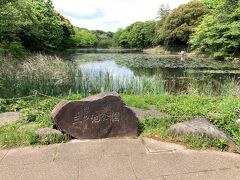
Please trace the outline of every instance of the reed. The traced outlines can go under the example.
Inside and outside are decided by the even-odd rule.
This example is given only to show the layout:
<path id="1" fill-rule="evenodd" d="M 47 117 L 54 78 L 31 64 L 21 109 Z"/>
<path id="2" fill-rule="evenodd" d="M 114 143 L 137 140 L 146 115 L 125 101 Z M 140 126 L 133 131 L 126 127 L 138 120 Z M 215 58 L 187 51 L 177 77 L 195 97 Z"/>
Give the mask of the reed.
<path id="1" fill-rule="evenodd" d="M 100 72 L 97 74 L 84 74 L 75 62 L 76 61 L 64 61 L 60 58 L 56 56 L 49 56 L 38 54 L 30 57 L 21 63 L 16 63 L 8 59 L 3 59 L 0 68 L 0 98 L 8 98 L 32 95 L 36 91 L 40 92 L 40 93 L 52 96 L 62 96 L 72 94 L 84 94 L 85 96 L 98 93 L 104 91 L 114 91 L 126 94 L 150 94 L 154 95 L 161 94 L 184 94 L 205 95 L 214 96 L 218 95 L 225 96 L 240 96 L 240 85 L 237 80 L 231 79 L 224 80 L 224 82 L 216 81 L 209 81 L 203 80 L 200 84 L 201 78 L 200 80 L 194 77 L 189 77 L 188 80 L 165 82 L 161 76 L 153 76 L 149 77 L 146 75 L 141 76 L 121 77 L 115 74 Z M 177 87 L 187 87 L 182 89 Z M 180 89 L 177 91 L 173 91 L 176 89 Z"/>

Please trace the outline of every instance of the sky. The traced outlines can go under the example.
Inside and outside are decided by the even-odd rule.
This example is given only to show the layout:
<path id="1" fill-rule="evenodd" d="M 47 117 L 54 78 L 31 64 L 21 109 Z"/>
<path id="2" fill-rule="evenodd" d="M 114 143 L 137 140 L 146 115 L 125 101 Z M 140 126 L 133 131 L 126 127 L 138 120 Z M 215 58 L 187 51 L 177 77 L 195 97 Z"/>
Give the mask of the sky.
<path id="1" fill-rule="evenodd" d="M 124 28 L 133 23 L 137 21 L 141 21 L 152 20 L 156 18 L 158 9 L 160 5 L 168 3 L 171 9 L 175 8 L 182 4 L 189 2 L 191 0 L 53 0 L 54 8 L 59 12 L 71 22 L 74 26 L 87 28 L 91 30 L 99 30 L 110 31 L 114 32 L 120 28 Z"/>

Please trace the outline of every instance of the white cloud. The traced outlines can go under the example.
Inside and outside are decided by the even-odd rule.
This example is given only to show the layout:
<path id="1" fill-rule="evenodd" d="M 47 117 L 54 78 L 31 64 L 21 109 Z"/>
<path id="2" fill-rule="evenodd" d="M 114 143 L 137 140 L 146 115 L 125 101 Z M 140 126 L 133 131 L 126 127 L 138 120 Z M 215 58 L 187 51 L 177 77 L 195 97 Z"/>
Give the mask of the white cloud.
<path id="1" fill-rule="evenodd" d="M 54 5 L 57 10 L 63 15 L 70 20 L 73 25 L 80 27 L 84 27 L 90 29 L 98 29 L 108 31 L 115 31 L 119 28 L 123 28 L 127 26 L 136 21 L 142 21 L 155 19 L 159 5 L 164 3 L 168 3 L 172 9 L 175 8 L 181 4 L 189 2 L 191 0 L 176 0 L 172 1 L 168 0 L 111 0 L 67 0 L 69 1 L 63 0 L 53 0 Z"/>

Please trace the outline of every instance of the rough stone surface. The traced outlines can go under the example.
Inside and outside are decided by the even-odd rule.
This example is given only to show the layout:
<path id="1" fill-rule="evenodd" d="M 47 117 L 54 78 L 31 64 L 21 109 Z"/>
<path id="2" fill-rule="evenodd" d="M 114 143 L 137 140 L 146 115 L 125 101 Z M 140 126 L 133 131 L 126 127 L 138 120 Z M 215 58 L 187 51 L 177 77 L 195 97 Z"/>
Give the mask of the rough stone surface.
<path id="1" fill-rule="evenodd" d="M 146 110 L 133 107 L 129 107 L 130 109 L 134 111 L 136 115 L 139 119 L 140 121 L 144 121 L 146 117 L 157 118 L 169 118 L 170 116 L 169 114 L 157 111 L 158 110 Z"/>
<path id="2" fill-rule="evenodd" d="M 231 62 L 234 64 L 239 65 L 240 63 L 240 58 L 233 58 L 235 59 Z"/>
<path id="3" fill-rule="evenodd" d="M 59 135 L 59 136 L 63 135 L 62 132 L 55 129 L 47 128 L 42 128 L 37 130 L 35 131 L 37 132 L 35 132 L 38 136 L 43 137 L 55 135 Z"/>
<path id="4" fill-rule="evenodd" d="M 6 112 L 4 113 L 0 113 L 0 126 L 2 126 L 8 123 L 16 121 L 20 118 L 20 113 L 18 112 Z"/>
<path id="5" fill-rule="evenodd" d="M 92 140 L 76 140 L 73 142 L 44 146 L 38 146 L 4 150 L 0 150 L 3 155 L 0 159 L 0 179 L 3 180 L 52 180 L 87 180 L 91 179 L 104 180 L 132 180 L 136 179 L 147 180 L 191 180 L 239 180 L 240 174 L 240 156 L 236 154 L 224 152 L 219 152 L 211 150 L 197 151 L 177 148 L 172 152 L 172 144 L 154 141 L 154 143 L 151 142 L 149 147 L 154 150 L 151 154 L 146 149 L 147 144 L 143 143 L 141 139 L 121 138 L 114 139 Z M 170 150 L 169 152 L 161 151 L 163 149 Z"/>
<path id="6" fill-rule="evenodd" d="M 239 118 L 236 122 L 239 126 L 240 124 L 240 120 Z"/>
<path id="7" fill-rule="evenodd" d="M 183 136 L 189 134 L 198 135 L 202 135 L 207 137 L 211 139 L 216 139 L 216 138 L 225 140 L 228 142 L 232 143 L 232 141 L 230 137 L 229 137 L 222 131 L 217 128 L 212 124 L 211 124 L 209 120 L 205 118 L 199 118 L 195 119 L 181 123 L 176 123 L 178 124 L 173 125 L 168 129 L 168 133 L 171 134 L 178 136 Z"/>
<path id="8" fill-rule="evenodd" d="M 63 131 L 72 136 L 79 139 L 92 139 L 113 137 L 126 136 L 138 136 L 138 119 L 133 111 L 125 105 L 117 93 L 100 93 L 100 94 L 86 98 L 82 100 L 78 101 L 64 101 L 58 104 L 52 112 L 51 116 L 54 120 L 55 124 Z"/>

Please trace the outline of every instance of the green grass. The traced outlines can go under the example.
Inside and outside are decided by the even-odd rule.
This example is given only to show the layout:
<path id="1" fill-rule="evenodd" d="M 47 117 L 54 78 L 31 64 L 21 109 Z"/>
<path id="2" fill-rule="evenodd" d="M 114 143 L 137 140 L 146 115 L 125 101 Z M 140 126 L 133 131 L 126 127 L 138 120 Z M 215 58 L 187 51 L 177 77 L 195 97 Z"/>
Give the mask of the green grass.
<path id="1" fill-rule="evenodd" d="M 46 137 L 42 139 L 36 135 L 35 131 L 40 128 L 53 128 L 53 122 L 49 114 L 54 107 L 62 100 L 57 98 L 51 97 L 53 98 L 47 97 L 31 97 L 26 99 L 16 100 L 0 100 L 0 112 L 17 111 L 21 112 L 21 117 L 19 121 L 0 127 L 0 147 L 12 147 L 29 145 L 38 144 L 49 144 L 56 143 L 65 142 L 70 138 L 66 135 L 60 136 L 52 136 Z M 70 97 L 67 96 L 63 99 L 79 99 L 83 96 L 79 95 L 73 95 Z"/>
<path id="2" fill-rule="evenodd" d="M 236 80 L 228 79 L 224 82 L 215 81 L 210 77 L 206 77 L 204 80 L 192 75 L 186 79 L 180 79 L 166 82 L 160 73 L 154 71 L 154 77 L 147 70 L 145 73 L 143 66 L 151 68 L 159 63 L 165 64 L 167 66 L 182 67 L 181 63 L 191 63 L 189 62 L 183 62 L 172 57 L 158 57 L 140 54 L 123 54 L 119 55 L 115 54 L 85 54 L 82 58 L 87 58 L 87 61 L 94 60 L 94 57 L 102 60 L 110 58 L 116 58 L 118 63 L 121 61 L 126 62 L 127 67 L 132 67 L 133 72 L 138 76 L 129 78 L 125 80 L 121 78 L 108 73 L 101 72 L 92 76 L 84 76 L 76 62 L 63 61 L 61 58 L 54 56 L 49 56 L 39 54 L 33 55 L 21 62 L 16 62 L 11 59 L 0 59 L 0 97 L 5 98 L 28 96 L 34 94 L 35 91 L 52 96 L 63 96 L 71 94 L 82 94 L 86 95 L 98 93 L 102 91 L 115 91 L 126 94 L 145 94 L 158 95 L 173 94 L 206 95 L 229 95 L 240 96 L 240 85 Z M 163 64 L 159 67 L 165 67 Z M 176 62 L 181 64 L 175 64 Z M 139 66 L 135 64 L 136 62 Z"/>
<path id="3" fill-rule="evenodd" d="M 41 139 L 35 134 L 36 129 L 41 128 L 53 128 L 53 123 L 49 115 L 54 106 L 63 99 L 69 99 L 73 100 L 104 91 L 115 91 L 122 93 L 122 97 L 127 105 L 144 109 L 154 108 L 171 116 L 167 119 L 154 119 L 148 118 L 139 127 L 143 135 L 151 136 L 156 135 L 163 139 L 167 140 L 184 142 L 191 148 L 205 148 L 216 147 L 225 150 L 227 145 L 221 140 L 210 140 L 203 137 L 196 137 L 189 135 L 181 139 L 169 136 L 166 132 L 169 127 L 175 123 L 182 122 L 198 117 L 208 117 L 213 124 L 224 131 L 233 138 L 237 145 L 240 145 L 240 128 L 235 122 L 240 117 L 240 86 L 237 81 L 229 79 L 223 83 L 217 84 L 211 81 L 203 81 L 206 83 L 199 83 L 194 76 L 189 78 L 187 90 L 178 92 L 177 95 L 170 95 L 166 92 L 166 88 L 161 76 L 155 76 L 150 79 L 147 75 L 136 78 L 129 79 L 124 83 L 119 79 L 109 74 L 100 74 L 93 77 L 84 77 L 75 63 L 63 61 L 59 58 L 54 56 L 47 56 L 38 54 L 30 57 L 21 63 L 12 62 L 7 59 L 0 59 L 0 97 L 5 98 L 31 96 L 18 99 L 0 99 L 0 112 L 15 111 L 20 111 L 22 115 L 21 119 L 17 122 L 1 127 L 0 128 L 0 146 L 5 147 L 39 144 L 48 144 L 68 141 L 69 137 L 65 135 L 64 136 L 48 137 Z M 113 54 L 86 54 L 81 58 L 88 60 L 94 60 L 93 56 L 102 60 L 105 58 L 109 59 L 118 56 L 117 62 L 121 64 L 127 63 L 131 67 L 151 67 L 155 64 L 161 66 L 175 64 L 176 59 L 170 57 L 166 59 L 162 57 L 136 54 L 123 54 L 119 55 Z M 191 66 L 198 67 L 195 62 L 185 61 Z M 55 97 L 42 96 L 38 96 L 41 94 L 49 95 Z M 179 85 L 172 81 L 171 86 Z M 217 89 L 212 87 L 221 87 Z"/>
<path id="4" fill-rule="evenodd" d="M 173 124 L 186 121 L 196 117 L 207 117 L 216 126 L 221 129 L 231 137 L 239 147 L 240 143 L 240 128 L 235 122 L 240 117 L 240 99 L 231 96 L 219 97 L 197 96 L 192 96 L 180 95 L 176 96 L 170 95 L 133 95 L 121 94 L 121 96 L 127 105 L 130 106 L 146 109 L 154 108 L 162 112 L 168 113 L 171 116 L 166 119 L 157 119 L 147 118 L 144 123 L 141 123 L 139 127 L 143 136 L 157 136 L 164 140 L 178 142 L 182 142 L 187 143 L 188 147 L 197 149 L 214 147 L 225 151 L 227 148 L 225 141 L 219 140 L 210 140 L 203 137 L 198 137 L 189 135 L 183 138 L 177 138 L 167 134 L 167 129 Z M 0 100 L 0 112 L 11 111 L 18 111 L 22 112 L 22 118 L 17 122 L 0 127 L 0 147 L 9 147 L 30 145 L 37 144 L 48 144 L 61 142 L 65 142 L 70 138 L 66 135 L 59 137 L 53 137 L 41 139 L 35 134 L 35 130 L 39 128 L 53 127 L 53 123 L 49 115 L 53 108 L 63 99 L 74 100 L 78 100 L 84 97 L 84 95 L 73 94 L 75 95 L 65 96 L 61 98 L 47 97 L 34 97 L 18 100 Z"/>
<path id="5" fill-rule="evenodd" d="M 224 143 L 219 140 L 210 141 L 210 140 L 197 137 L 193 137 L 189 136 L 179 140 L 174 137 L 169 136 L 167 133 L 167 129 L 172 125 L 179 122 L 183 122 L 195 118 L 200 117 L 204 117 L 208 118 L 215 126 L 221 129 L 231 137 L 239 147 L 240 143 L 240 130 L 239 125 L 237 125 L 235 121 L 239 119 L 240 113 L 240 99 L 234 97 L 228 96 L 219 97 L 197 96 L 192 96 L 180 95 L 176 96 L 170 95 L 148 95 L 144 96 L 134 95 L 124 95 L 123 98 L 126 103 L 130 106 L 134 106 L 139 108 L 143 108 L 147 109 L 153 106 L 158 110 L 167 113 L 171 116 L 167 119 L 147 119 L 144 123 L 140 125 L 143 135 L 152 136 L 157 135 L 162 139 L 185 142 L 189 147 L 198 148 L 202 148 L 215 147 L 225 149 Z M 206 143 L 202 143 L 203 140 Z"/>

